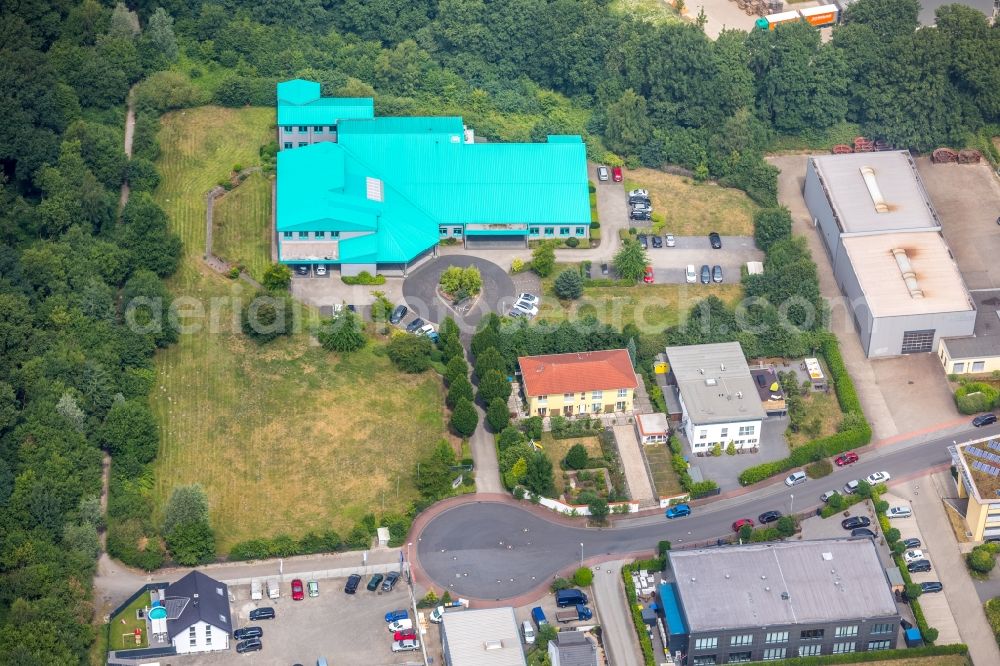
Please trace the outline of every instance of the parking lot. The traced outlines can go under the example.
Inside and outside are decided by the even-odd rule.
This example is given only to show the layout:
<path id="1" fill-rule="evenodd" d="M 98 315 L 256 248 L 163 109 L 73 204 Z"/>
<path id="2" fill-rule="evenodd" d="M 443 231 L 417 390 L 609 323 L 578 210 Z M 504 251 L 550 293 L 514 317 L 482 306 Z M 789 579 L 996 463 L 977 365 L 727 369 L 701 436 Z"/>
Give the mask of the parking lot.
<path id="1" fill-rule="evenodd" d="M 280 599 L 250 600 L 249 585 L 230 586 L 232 619 L 235 628 L 253 625 L 263 628 L 263 651 L 244 654 L 236 654 L 235 643 L 231 638 L 229 651 L 182 658 L 186 666 L 220 666 L 232 664 L 258 665 L 299 664 L 313 666 L 319 657 L 325 657 L 332 666 L 362 666 L 400 664 L 423 664 L 421 651 L 395 654 L 391 652 L 392 635 L 388 632 L 384 616 L 387 611 L 410 608 L 410 596 L 404 580 L 390 593 L 370 592 L 365 589 L 366 577 L 355 595 L 344 594 L 345 579 L 327 579 L 319 581 L 320 595 L 297 601 L 291 600 L 289 583 L 282 583 Z M 428 654 L 440 654 L 440 640 L 437 626 L 427 622 L 428 631 L 419 638 L 427 642 Z M 247 616 L 254 607 L 275 607 L 276 619 L 251 622 Z"/>
<path id="2" fill-rule="evenodd" d="M 650 264 L 654 269 L 654 278 L 656 283 L 672 284 L 686 284 L 686 265 L 694 265 L 700 281 L 700 272 L 702 265 L 721 266 L 723 273 L 723 283 L 739 283 L 741 279 L 741 267 L 749 261 L 764 261 L 764 253 L 757 248 L 752 237 L 740 236 L 722 236 L 722 249 L 713 249 L 707 236 L 675 236 L 675 247 L 653 247 L 651 239 L 648 243 L 647 252 Z"/>

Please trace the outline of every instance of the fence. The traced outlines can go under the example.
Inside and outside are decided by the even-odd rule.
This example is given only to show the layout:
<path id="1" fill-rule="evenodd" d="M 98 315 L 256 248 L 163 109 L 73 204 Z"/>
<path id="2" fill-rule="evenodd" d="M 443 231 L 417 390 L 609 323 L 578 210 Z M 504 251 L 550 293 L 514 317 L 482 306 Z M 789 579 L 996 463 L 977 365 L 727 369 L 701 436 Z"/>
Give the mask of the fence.
<path id="1" fill-rule="evenodd" d="M 566 515 L 587 516 L 591 515 L 588 505 L 572 505 L 556 500 L 540 496 L 537 496 L 538 503 L 545 507 Z M 639 511 L 639 504 L 632 502 L 617 502 L 608 504 L 613 514 L 616 507 L 624 506 L 628 507 L 627 513 L 635 513 Z M 529 491 L 525 490 L 525 499 L 531 500 L 533 496 Z"/>
<path id="2" fill-rule="evenodd" d="M 108 659 L 107 666 L 134 666 L 134 663 L 128 662 L 118 662 L 114 659 L 138 660 L 177 655 L 176 647 L 170 646 L 168 647 L 163 647 L 116 651 L 112 652 Z"/>
<path id="3" fill-rule="evenodd" d="M 108 617 L 109 621 L 120 613 L 143 594 L 152 590 L 163 589 L 167 587 L 169 583 L 163 582 L 159 582 L 157 583 L 149 583 L 144 585 L 138 589 L 125 601 L 113 610 Z"/>

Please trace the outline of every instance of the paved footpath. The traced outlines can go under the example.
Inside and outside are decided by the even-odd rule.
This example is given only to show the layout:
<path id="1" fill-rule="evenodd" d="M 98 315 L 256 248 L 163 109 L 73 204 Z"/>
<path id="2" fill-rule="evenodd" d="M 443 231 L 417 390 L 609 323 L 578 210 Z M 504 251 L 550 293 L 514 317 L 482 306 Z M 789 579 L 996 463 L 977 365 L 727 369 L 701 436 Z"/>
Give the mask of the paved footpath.
<path id="1" fill-rule="evenodd" d="M 616 560 L 601 566 L 592 567 L 594 571 L 593 592 L 598 616 L 602 629 L 602 638 L 609 662 L 615 666 L 643 666 L 642 654 L 631 618 L 621 576 L 621 569 L 626 560 Z"/>
<path id="2" fill-rule="evenodd" d="M 613 429 L 631 497 L 635 501 L 642 507 L 654 506 L 657 502 L 655 495 L 644 461 L 640 445 L 633 425 L 615 425 Z"/>

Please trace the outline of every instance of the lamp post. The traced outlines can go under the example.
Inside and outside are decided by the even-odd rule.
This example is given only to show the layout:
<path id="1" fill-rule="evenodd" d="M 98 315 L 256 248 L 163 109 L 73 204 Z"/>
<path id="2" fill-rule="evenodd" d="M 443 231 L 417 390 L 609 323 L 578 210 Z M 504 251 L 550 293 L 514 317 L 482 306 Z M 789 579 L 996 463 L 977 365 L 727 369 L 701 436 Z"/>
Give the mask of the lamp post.
<path id="1" fill-rule="evenodd" d="M 412 546 L 412 542 L 408 542 L 406 552 L 406 565 L 405 565 L 407 577 L 407 582 L 412 586 L 411 568 L 410 559 L 410 547 Z"/>
<path id="2" fill-rule="evenodd" d="M 580 566 L 582 569 L 583 565 L 584 548 L 584 544 L 582 541 L 580 544 Z"/>
<path id="3" fill-rule="evenodd" d="M 794 516 L 794 494 L 790 494 L 790 514 Z"/>

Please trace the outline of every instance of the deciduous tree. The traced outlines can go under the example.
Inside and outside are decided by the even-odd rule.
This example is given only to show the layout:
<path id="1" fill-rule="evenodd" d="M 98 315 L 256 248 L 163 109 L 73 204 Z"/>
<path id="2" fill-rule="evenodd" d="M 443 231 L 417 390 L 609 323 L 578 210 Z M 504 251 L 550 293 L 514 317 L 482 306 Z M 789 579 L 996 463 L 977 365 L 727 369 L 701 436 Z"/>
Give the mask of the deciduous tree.
<path id="1" fill-rule="evenodd" d="M 623 241 L 622 247 L 614 257 L 613 262 L 615 270 L 622 279 L 629 281 L 637 281 L 643 276 L 648 260 L 646 252 L 636 240 L 627 239 Z"/>

